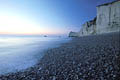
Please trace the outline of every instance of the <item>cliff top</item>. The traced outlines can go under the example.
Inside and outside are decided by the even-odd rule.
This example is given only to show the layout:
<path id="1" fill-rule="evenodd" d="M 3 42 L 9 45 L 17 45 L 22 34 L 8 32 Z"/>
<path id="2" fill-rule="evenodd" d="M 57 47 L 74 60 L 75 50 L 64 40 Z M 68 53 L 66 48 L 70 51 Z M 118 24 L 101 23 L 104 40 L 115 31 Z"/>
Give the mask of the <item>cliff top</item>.
<path id="1" fill-rule="evenodd" d="M 108 6 L 106 5 L 112 4 L 116 2 L 119 2 L 120 0 L 116 0 L 116 1 L 111 2 L 99 5 L 96 7 L 104 6 Z"/>

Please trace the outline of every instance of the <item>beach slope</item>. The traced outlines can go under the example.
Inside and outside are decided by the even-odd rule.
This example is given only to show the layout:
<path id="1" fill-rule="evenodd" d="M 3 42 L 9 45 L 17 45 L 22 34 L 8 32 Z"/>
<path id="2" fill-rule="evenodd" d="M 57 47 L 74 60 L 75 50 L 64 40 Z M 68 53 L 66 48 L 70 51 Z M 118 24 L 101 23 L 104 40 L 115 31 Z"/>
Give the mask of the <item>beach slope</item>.
<path id="1" fill-rule="evenodd" d="M 45 55 L 44 56 L 39 62 L 38 64 L 24 71 L 19 72 L 15 73 L 12 73 L 0 76 L 0 80 L 119 80 L 120 78 L 120 37 L 120 33 L 116 32 L 118 33 L 111 33 L 98 35 L 81 37 L 77 38 L 73 38 L 72 41 L 68 42 L 57 48 L 47 50 Z"/>

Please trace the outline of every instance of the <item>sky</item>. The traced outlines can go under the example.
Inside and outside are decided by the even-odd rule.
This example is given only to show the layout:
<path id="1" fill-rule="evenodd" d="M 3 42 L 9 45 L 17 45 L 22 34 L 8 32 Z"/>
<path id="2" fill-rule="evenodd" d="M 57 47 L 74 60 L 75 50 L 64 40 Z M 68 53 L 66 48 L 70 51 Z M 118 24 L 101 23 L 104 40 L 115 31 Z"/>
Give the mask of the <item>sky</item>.
<path id="1" fill-rule="evenodd" d="M 62 35 L 67 34 L 71 31 L 79 31 L 82 24 L 86 22 L 87 21 L 92 20 L 96 15 L 96 6 L 101 4 L 113 1 L 115 0 L 0 0 L 0 34 L 25 34 L 30 35 L 43 34 L 58 35 Z"/>

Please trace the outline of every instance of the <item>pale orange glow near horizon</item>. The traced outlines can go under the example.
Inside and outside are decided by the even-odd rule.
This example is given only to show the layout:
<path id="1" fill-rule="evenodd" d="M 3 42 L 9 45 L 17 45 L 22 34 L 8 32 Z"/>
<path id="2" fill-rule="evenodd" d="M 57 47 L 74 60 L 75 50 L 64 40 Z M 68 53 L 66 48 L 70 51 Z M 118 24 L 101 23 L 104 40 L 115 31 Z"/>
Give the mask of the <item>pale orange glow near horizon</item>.
<path id="1" fill-rule="evenodd" d="M 28 35 L 32 35 L 47 34 L 62 34 L 62 31 L 61 33 L 55 30 L 54 31 L 53 33 L 52 29 L 49 29 L 45 27 L 43 27 L 43 25 L 38 24 L 31 20 L 28 20 L 28 19 L 16 16 L 0 15 L 0 34 L 20 34 L 24 35 L 22 34 Z"/>
<path id="2" fill-rule="evenodd" d="M 16 35 L 64 35 L 65 33 L 60 32 L 62 33 L 58 32 L 51 32 L 53 31 L 49 32 L 51 31 L 45 32 L 37 32 L 39 33 L 35 32 L 23 32 L 25 33 L 21 32 L 2 32 L 1 30 L 0 34 L 4 34 L 7 35 L 5 34 Z"/>

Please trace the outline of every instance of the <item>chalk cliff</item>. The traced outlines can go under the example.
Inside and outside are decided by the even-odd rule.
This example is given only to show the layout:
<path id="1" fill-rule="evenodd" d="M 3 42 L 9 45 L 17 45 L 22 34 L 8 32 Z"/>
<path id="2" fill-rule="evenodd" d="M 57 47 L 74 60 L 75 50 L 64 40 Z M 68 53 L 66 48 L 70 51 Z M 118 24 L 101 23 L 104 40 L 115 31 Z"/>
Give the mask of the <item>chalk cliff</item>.
<path id="1" fill-rule="evenodd" d="M 120 1 L 116 1 L 114 2 L 105 4 L 97 6 L 97 18 L 96 25 L 97 23 L 96 31 L 98 34 L 102 33 L 106 33 L 120 31 Z"/>
<path id="2" fill-rule="evenodd" d="M 79 32 L 77 32 L 78 36 L 83 36 L 91 34 L 96 34 L 96 18 L 94 18 L 94 20 L 89 21 L 82 25 L 82 26 Z"/>
<path id="3" fill-rule="evenodd" d="M 69 34 L 69 37 L 78 37 L 78 33 L 76 32 L 72 32 L 72 30 Z"/>
<path id="4" fill-rule="evenodd" d="M 120 31 L 120 1 L 115 1 L 113 2 L 104 4 L 97 6 L 97 17 L 96 17 L 92 20 L 87 22 L 81 26 L 81 28 L 79 32 L 75 32 L 73 33 L 79 37 L 80 36 L 92 35 L 106 33 L 112 32 L 116 32 Z M 71 36 L 71 34 L 68 35 Z"/>

